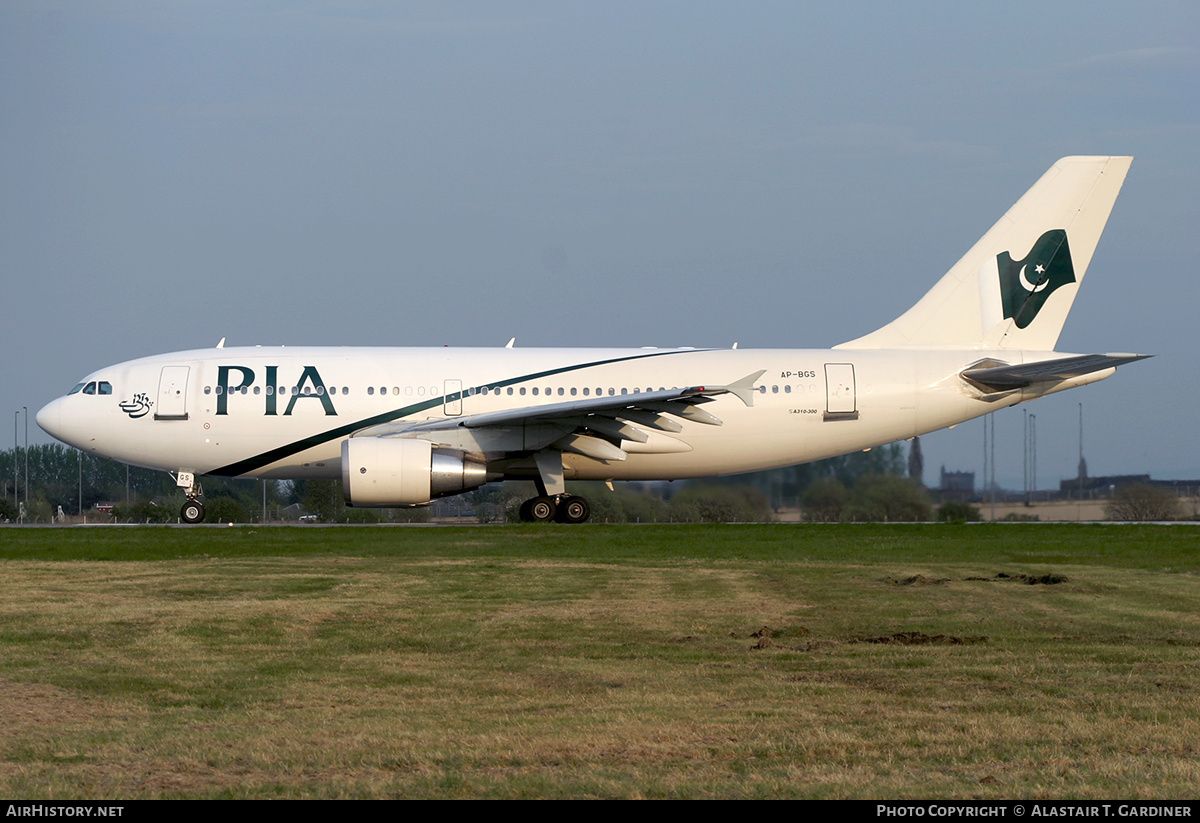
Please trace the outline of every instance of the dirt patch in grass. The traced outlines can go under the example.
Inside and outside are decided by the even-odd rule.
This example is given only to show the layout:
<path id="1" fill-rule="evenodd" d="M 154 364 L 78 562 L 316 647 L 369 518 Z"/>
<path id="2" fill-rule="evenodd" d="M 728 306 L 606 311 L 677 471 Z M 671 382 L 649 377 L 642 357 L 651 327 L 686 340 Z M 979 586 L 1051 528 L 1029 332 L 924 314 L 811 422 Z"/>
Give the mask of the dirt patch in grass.
<path id="1" fill-rule="evenodd" d="M 853 643 L 889 644 L 900 645 L 961 645 L 987 642 L 988 638 L 983 636 L 960 637 L 948 635 L 931 635 L 915 632 L 901 632 L 888 635 L 866 638 L 859 638 L 849 641 Z"/>
<path id="2" fill-rule="evenodd" d="M 811 633 L 807 628 L 798 625 L 785 627 L 778 629 L 772 629 L 765 625 L 748 636 L 757 640 L 754 648 L 763 649 L 797 639 L 810 637 Z"/>
<path id="3" fill-rule="evenodd" d="M 883 578 L 883 582 L 899 586 L 922 585 L 939 585 L 951 582 L 951 578 L 932 578 L 919 574 L 903 578 L 889 577 Z"/>
<path id="4" fill-rule="evenodd" d="M 964 645 L 988 642 L 989 638 L 985 636 L 972 636 L 962 637 L 942 634 L 930 635 L 916 631 L 911 631 L 871 637 L 859 637 L 851 639 L 848 643 L 861 643 L 915 646 L 920 645 Z M 761 649 L 776 647 L 790 648 L 798 650 L 810 650 L 814 647 L 811 638 L 811 632 L 803 626 L 787 627 L 777 630 L 765 626 L 748 635 L 757 641 L 754 648 Z M 789 645 L 788 640 L 808 639 L 799 646 Z"/>
<path id="5" fill-rule="evenodd" d="M 1055 585 L 1069 582 L 1069 578 L 1065 575 L 1057 574 L 1030 575 L 1025 573 L 1009 574 L 1001 572 L 992 577 L 969 577 L 964 579 L 969 581 L 1006 582 L 1016 582 L 1031 585 Z"/>
<path id="6" fill-rule="evenodd" d="M 1054 585 L 1069 582 L 1069 578 L 1065 575 L 1048 573 L 1040 575 L 1034 575 L 1023 573 L 1012 574 L 1001 572 L 991 577 L 975 576 L 963 578 L 968 581 L 1003 582 L 1015 582 L 1030 585 Z M 890 576 L 882 578 L 881 582 L 896 586 L 927 586 L 942 585 L 952 582 L 952 578 L 946 577 L 930 577 L 920 574 L 905 577 Z"/>

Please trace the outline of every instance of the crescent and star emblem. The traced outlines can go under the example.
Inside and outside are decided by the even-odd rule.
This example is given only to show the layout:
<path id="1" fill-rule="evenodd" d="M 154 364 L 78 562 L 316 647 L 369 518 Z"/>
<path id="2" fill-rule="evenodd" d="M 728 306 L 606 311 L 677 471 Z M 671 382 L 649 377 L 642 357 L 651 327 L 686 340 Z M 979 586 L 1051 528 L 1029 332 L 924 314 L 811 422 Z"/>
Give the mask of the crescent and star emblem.
<path id="1" fill-rule="evenodd" d="M 1031 293 L 1039 292 L 1049 284 L 1049 280 L 1042 280 L 1040 276 L 1045 273 L 1045 268 L 1042 264 L 1038 264 L 1035 268 L 1035 273 L 1039 275 L 1039 281 L 1036 285 L 1029 282 L 1025 273 L 1027 266 L 1022 266 L 1019 272 L 1019 282 L 1025 290 Z"/>

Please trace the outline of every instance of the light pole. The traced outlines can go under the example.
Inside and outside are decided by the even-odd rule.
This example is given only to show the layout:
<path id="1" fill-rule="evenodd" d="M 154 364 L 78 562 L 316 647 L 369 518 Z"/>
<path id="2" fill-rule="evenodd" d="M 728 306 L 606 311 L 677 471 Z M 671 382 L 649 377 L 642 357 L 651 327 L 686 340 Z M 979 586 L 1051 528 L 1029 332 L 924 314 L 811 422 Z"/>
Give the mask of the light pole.
<path id="1" fill-rule="evenodd" d="M 983 469 L 981 479 L 981 502 L 986 503 L 988 468 L 988 416 L 984 415 L 982 419 L 983 427 Z"/>
<path id="2" fill-rule="evenodd" d="M 19 509 L 19 485 L 18 462 L 17 462 L 19 446 L 18 439 L 18 426 L 20 411 L 14 411 L 14 449 L 13 456 L 14 478 L 14 510 Z"/>
<path id="3" fill-rule="evenodd" d="M 991 422 L 990 464 L 991 510 L 990 518 L 993 523 L 995 520 L 996 489 L 995 476 L 995 429 L 996 415 L 987 415 Z"/>
<path id="4" fill-rule="evenodd" d="M 1025 480 L 1026 506 L 1031 505 L 1037 491 L 1036 470 L 1036 416 L 1025 410 L 1025 452 L 1024 456 L 1025 468 Z"/>
<path id="5" fill-rule="evenodd" d="M 1029 425 L 1030 429 L 1029 433 L 1030 455 L 1029 459 L 1030 465 L 1030 485 L 1033 496 L 1036 496 L 1037 490 L 1037 447 L 1036 414 L 1029 414 Z"/>
<path id="6" fill-rule="evenodd" d="M 1025 503 L 1026 507 L 1030 505 L 1029 472 L 1029 434 L 1028 409 L 1024 410 L 1023 431 L 1024 442 L 1023 445 L 1024 450 L 1023 455 L 1024 468 L 1023 481 L 1024 485 Z"/>
<path id="7" fill-rule="evenodd" d="M 990 520 L 995 521 L 995 457 L 994 444 L 995 414 L 983 415 L 983 455 L 984 465 L 983 474 L 984 502 L 990 502 Z"/>
<path id="8" fill-rule="evenodd" d="M 1079 413 L 1079 447 L 1078 492 L 1077 519 L 1082 520 L 1082 508 L 1084 481 L 1086 474 L 1086 466 L 1083 455 L 1083 423 L 1082 402 L 1078 403 Z"/>
<path id="9" fill-rule="evenodd" d="M 1084 483 L 1087 473 L 1086 464 L 1084 460 L 1083 441 L 1083 422 L 1082 403 L 1078 403 L 1079 413 L 1079 466 L 1078 470 L 1079 482 L 1078 482 L 1080 497 L 1082 499 Z"/>
<path id="10" fill-rule="evenodd" d="M 29 504 L 28 458 L 28 412 L 27 407 L 23 407 L 25 425 L 25 442 L 24 446 L 25 470 L 24 474 L 25 500 L 27 508 Z"/>

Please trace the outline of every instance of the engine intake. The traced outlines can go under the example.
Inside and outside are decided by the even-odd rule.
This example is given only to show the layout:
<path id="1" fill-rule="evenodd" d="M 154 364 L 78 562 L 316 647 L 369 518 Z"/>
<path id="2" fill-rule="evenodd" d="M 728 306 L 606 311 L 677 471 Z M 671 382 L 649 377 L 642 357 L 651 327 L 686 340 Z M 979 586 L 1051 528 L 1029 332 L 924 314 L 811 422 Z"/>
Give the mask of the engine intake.
<path id="1" fill-rule="evenodd" d="M 417 439 L 363 437 L 343 440 L 341 465 L 344 497 L 347 504 L 356 507 L 381 507 L 423 505 L 437 497 L 456 494 L 478 487 L 487 482 L 486 464 L 459 451 L 435 449 L 430 442 Z"/>

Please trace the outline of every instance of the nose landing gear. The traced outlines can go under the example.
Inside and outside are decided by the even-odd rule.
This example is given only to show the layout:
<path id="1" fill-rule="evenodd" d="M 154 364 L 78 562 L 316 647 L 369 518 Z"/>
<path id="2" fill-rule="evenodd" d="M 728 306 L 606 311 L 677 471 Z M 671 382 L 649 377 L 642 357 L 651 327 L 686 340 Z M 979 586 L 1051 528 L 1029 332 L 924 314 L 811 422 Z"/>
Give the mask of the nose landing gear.
<path id="1" fill-rule="evenodd" d="M 205 514 L 205 510 L 203 504 L 197 499 L 189 499 L 181 508 L 180 516 L 184 523 L 198 523 L 203 521 Z"/>
<path id="2" fill-rule="evenodd" d="M 180 519 L 186 523 L 198 523 L 203 521 L 205 516 L 205 510 L 200 498 L 203 492 L 193 473 L 181 471 L 176 474 L 176 485 L 183 489 L 187 499 L 180 511 Z"/>

